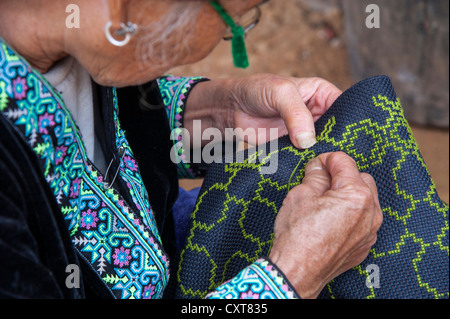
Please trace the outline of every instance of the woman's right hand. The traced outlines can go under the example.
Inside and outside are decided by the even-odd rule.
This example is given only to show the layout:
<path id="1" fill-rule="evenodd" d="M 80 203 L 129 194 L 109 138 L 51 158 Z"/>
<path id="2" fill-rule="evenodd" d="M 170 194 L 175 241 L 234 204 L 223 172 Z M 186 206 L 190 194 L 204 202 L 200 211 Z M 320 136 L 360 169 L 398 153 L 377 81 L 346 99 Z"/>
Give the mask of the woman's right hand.
<path id="1" fill-rule="evenodd" d="M 342 152 L 323 154 L 310 161 L 306 167 L 305 174 L 302 184 L 296 187 L 289 192 L 278 214 L 275 224 L 275 236 L 272 249 L 269 257 L 284 273 L 296 289 L 301 298 L 316 298 L 327 283 L 340 274 L 360 264 L 367 256 L 377 237 L 376 233 L 381 225 L 383 217 L 379 203 L 377 189 L 374 179 L 368 174 L 360 173 L 354 160 Z"/>

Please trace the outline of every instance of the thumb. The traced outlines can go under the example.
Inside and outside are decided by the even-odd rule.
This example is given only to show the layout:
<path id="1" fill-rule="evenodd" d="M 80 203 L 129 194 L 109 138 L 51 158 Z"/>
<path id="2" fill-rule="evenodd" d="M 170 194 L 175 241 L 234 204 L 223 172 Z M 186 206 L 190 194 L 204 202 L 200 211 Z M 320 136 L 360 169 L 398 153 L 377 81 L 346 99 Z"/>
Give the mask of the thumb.
<path id="1" fill-rule="evenodd" d="M 306 149 L 311 147 L 317 143 L 313 116 L 304 102 L 296 85 L 291 81 L 283 78 L 282 80 L 270 87 L 268 97 L 269 103 L 280 115 L 284 121 L 292 142 L 298 149 Z"/>
<path id="2" fill-rule="evenodd" d="M 295 100 L 286 98 L 279 103 L 278 110 L 286 125 L 291 140 L 296 147 L 300 149 L 306 149 L 311 147 L 317 143 L 313 116 L 302 100 L 298 92 L 293 92 L 291 96 L 295 96 L 299 97 Z"/>
<path id="3" fill-rule="evenodd" d="M 307 164 L 305 168 L 305 177 L 303 178 L 302 185 L 307 186 L 313 191 L 315 195 L 320 196 L 330 189 L 331 185 L 331 177 L 327 169 L 323 164 L 319 157 L 316 157 Z"/>

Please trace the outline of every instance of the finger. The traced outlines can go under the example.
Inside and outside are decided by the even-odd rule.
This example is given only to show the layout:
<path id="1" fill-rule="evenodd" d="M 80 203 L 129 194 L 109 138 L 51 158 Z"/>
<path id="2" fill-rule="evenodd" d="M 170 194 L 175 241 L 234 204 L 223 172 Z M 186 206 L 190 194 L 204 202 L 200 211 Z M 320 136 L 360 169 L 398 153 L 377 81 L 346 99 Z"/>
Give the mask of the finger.
<path id="1" fill-rule="evenodd" d="M 335 190 L 338 189 L 350 187 L 350 188 L 361 187 L 367 187 L 362 178 L 355 161 L 351 157 L 346 154 L 342 152 L 337 152 L 333 153 L 327 153 L 320 156 L 322 161 L 327 168 L 329 173 L 331 177 L 331 186 L 330 188 Z"/>
<path id="2" fill-rule="evenodd" d="M 304 149 L 310 148 L 317 143 L 315 132 L 314 121 L 312 114 L 303 101 L 301 96 L 297 89 L 296 85 L 290 81 L 284 80 L 273 86 L 273 93 L 271 96 L 273 99 L 272 104 L 279 113 L 286 125 L 291 141 L 297 148 Z"/>
<path id="3" fill-rule="evenodd" d="M 309 110 L 300 98 L 296 102 L 292 101 L 288 104 L 282 105 L 280 109 L 280 114 L 285 122 L 290 138 L 292 142 L 297 148 L 302 149 L 307 149 L 313 146 L 317 143 L 314 124 L 314 120 L 312 115 Z"/>
<path id="4" fill-rule="evenodd" d="M 305 176 L 302 181 L 302 185 L 308 186 L 314 193 L 314 195 L 320 196 L 324 194 L 328 190 L 330 189 L 331 183 L 331 178 L 328 171 L 319 158 L 314 158 L 306 165 L 305 170 Z"/>
<path id="5" fill-rule="evenodd" d="M 292 78 L 292 80 L 297 86 L 301 96 L 304 102 L 312 114 L 315 121 L 319 119 L 332 105 L 341 94 L 342 96 L 342 91 L 330 82 L 320 78 L 304 78 L 300 79 L 296 78 Z"/>

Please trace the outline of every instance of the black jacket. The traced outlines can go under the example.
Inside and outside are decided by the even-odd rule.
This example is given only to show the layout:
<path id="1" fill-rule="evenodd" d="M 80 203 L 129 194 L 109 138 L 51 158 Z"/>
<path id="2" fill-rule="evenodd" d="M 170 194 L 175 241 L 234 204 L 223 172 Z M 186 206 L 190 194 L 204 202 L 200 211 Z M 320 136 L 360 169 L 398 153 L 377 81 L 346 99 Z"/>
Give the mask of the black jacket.
<path id="1" fill-rule="evenodd" d="M 41 169 L 36 155 L 19 132 L 0 113 L 0 222 L 0 230 L 2 234 L 0 242 L 0 255 L 2 261 L 0 265 L 0 298 L 70 298 L 103 297 L 111 295 L 104 291 L 96 275 L 85 281 L 90 272 L 86 270 L 90 267 L 84 260 L 79 259 L 71 241 L 63 217 Z M 171 209 L 178 195 L 178 180 L 176 168 L 170 159 L 171 140 L 157 137 L 169 136 L 170 130 L 165 110 L 161 107 L 152 110 L 141 107 L 139 103 L 140 95 L 137 86 L 118 90 L 120 110 L 120 121 L 123 128 L 139 162 L 141 174 L 150 195 L 149 200 L 157 215 L 155 216 L 166 253 L 173 258 L 176 248 L 172 214 Z M 94 103 L 101 111 L 103 128 L 95 128 L 106 134 L 113 132 L 112 103 L 112 89 L 94 84 Z M 66 267 L 71 264 L 80 266 L 81 280 L 79 289 L 67 289 L 66 281 L 71 272 Z M 156 81 L 143 86 L 151 105 L 162 105 L 162 100 Z M 105 136 L 104 154 L 112 154 L 113 136 Z"/>

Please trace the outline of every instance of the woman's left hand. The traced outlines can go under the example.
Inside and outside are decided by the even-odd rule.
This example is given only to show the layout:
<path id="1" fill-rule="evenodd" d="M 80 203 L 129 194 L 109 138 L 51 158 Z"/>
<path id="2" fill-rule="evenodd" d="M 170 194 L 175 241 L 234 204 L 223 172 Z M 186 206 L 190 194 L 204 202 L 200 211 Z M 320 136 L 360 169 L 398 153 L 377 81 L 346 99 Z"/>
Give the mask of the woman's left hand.
<path id="1" fill-rule="evenodd" d="M 278 137 L 288 134 L 293 144 L 301 150 L 313 146 L 316 142 L 314 123 L 323 115 L 342 92 L 330 82 L 319 78 L 298 78 L 279 76 L 268 74 L 259 74 L 253 76 L 235 79 L 223 79 L 200 83 L 191 92 L 185 112 L 185 128 L 189 129 L 192 120 L 204 117 L 208 114 L 210 127 L 220 128 L 224 132 L 226 128 L 241 128 L 245 133 L 240 137 L 246 142 L 254 145 L 268 142 L 270 138 L 268 133 L 271 127 L 278 129 Z"/>

